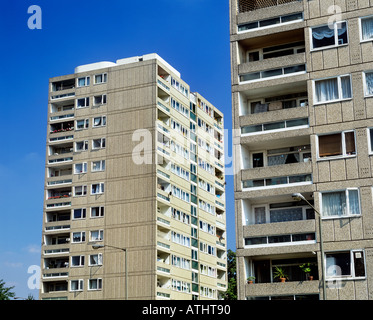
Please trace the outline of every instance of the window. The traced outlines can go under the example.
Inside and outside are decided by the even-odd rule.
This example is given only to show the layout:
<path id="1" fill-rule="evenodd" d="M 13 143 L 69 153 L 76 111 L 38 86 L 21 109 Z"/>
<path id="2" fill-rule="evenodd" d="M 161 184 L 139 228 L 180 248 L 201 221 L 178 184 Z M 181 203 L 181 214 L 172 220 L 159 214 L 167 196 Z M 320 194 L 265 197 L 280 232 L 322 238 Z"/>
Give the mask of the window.
<path id="1" fill-rule="evenodd" d="M 88 107 L 89 105 L 89 97 L 84 97 L 86 98 L 81 98 L 77 99 L 77 108 L 81 108 Z"/>
<path id="2" fill-rule="evenodd" d="M 91 216 L 92 218 L 103 217 L 104 215 L 104 207 L 92 207 L 91 210 Z"/>
<path id="3" fill-rule="evenodd" d="M 107 103 L 107 98 L 106 94 L 101 95 L 95 96 L 94 97 L 94 106 L 97 106 L 102 105 Z"/>
<path id="4" fill-rule="evenodd" d="M 290 184 L 311 184 L 312 182 L 312 175 L 310 174 L 304 174 L 302 175 L 286 176 L 278 177 L 274 177 L 261 179 L 249 180 L 243 180 L 242 183 L 243 188 L 258 188 L 267 187 L 272 188 L 280 186 L 281 187 Z"/>
<path id="5" fill-rule="evenodd" d="M 84 266 L 84 256 L 82 255 L 80 256 L 72 256 L 71 259 L 71 266 L 74 267 L 80 267 Z"/>
<path id="6" fill-rule="evenodd" d="M 355 131 L 346 131 L 338 133 L 331 134 L 318 136 L 318 158 L 335 157 L 344 157 L 349 156 L 356 155 L 355 138 Z"/>
<path id="7" fill-rule="evenodd" d="M 301 13 L 296 13 L 294 14 L 286 15 L 268 19 L 264 20 L 257 21 L 240 25 L 238 25 L 238 32 L 250 31 L 250 30 L 254 29 L 267 27 L 274 26 L 285 23 L 293 22 L 294 21 L 295 22 L 299 20 L 303 20 L 303 14 Z"/>
<path id="8" fill-rule="evenodd" d="M 89 256 L 89 266 L 95 266 L 102 265 L 103 260 L 102 257 L 102 253 L 98 253 L 100 254 L 94 254 Z"/>
<path id="9" fill-rule="evenodd" d="M 88 76 L 84 77 L 81 77 L 77 79 L 77 87 L 82 87 L 91 85 L 90 84 L 90 77 Z"/>
<path id="10" fill-rule="evenodd" d="M 80 243 L 85 241 L 85 232 L 74 232 L 72 235 L 72 243 Z"/>
<path id="11" fill-rule="evenodd" d="M 361 41 L 369 41 L 373 39 L 373 16 L 368 17 L 362 18 L 360 19 L 361 29 Z"/>
<path id="12" fill-rule="evenodd" d="M 101 138 L 99 139 L 94 139 L 92 142 L 92 149 L 98 149 L 105 148 L 106 144 L 106 140 L 105 138 Z"/>
<path id="13" fill-rule="evenodd" d="M 267 70 L 256 72 L 244 74 L 240 75 L 240 81 L 242 82 L 251 81 L 280 76 L 285 76 L 291 74 L 300 73 L 304 73 L 306 70 L 306 66 L 303 64 L 299 65 L 298 65 L 280 68 Z"/>
<path id="14" fill-rule="evenodd" d="M 104 171 L 105 169 L 105 160 L 101 160 L 99 161 L 93 161 L 92 164 L 92 172 Z"/>
<path id="15" fill-rule="evenodd" d="M 88 172 L 87 171 L 87 163 L 85 162 L 83 163 L 78 163 L 74 165 L 74 174 L 79 174 Z"/>
<path id="16" fill-rule="evenodd" d="M 241 127 L 241 133 L 244 134 L 250 134 L 257 133 L 274 130 L 288 129 L 298 127 L 296 128 L 303 127 L 303 126 L 308 127 L 309 125 L 308 118 L 302 118 L 298 119 L 295 119 L 276 122 L 266 123 L 262 124 L 245 126 Z"/>
<path id="17" fill-rule="evenodd" d="M 87 193 L 87 186 L 75 186 L 74 189 L 74 196 L 85 196 Z"/>
<path id="18" fill-rule="evenodd" d="M 88 291 L 89 290 L 101 290 L 102 288 L 102 279 L 89 279 Z"/>
<path id="19" fill-rule="evenodd" d="M 315 103 L 321 103 L 330 102 L 352 98 L 351 80 L 350 75 L 343 75 L 345 76 L 340 76 L 332 78 L 317 80 L 314 81 L 314 99 Z"/>
<path id="20" fill-rule="evenodd" d="M 84 284 L 84 280 L 80 279 L 78 280 L 71 280 L 70 283 L 70 291 L 83 291 Z"/>
<path id="21" fill-rule="evenodd" d="M 99 117 L 95 117 L 93 120 L 93 127 L 96 128 L 94 127 L 99 127 L 106 126 L 106 116 L 101 116 Z"/>
<path id="22" fill-rule="evenodd" d="M 373 71 L 368 71 L 370 72 L 365 72 L 363 73 L 364 89 L 365 96 L 373 96 Z"/>
<path id="23" fill-rule="evenodd" d="M 83 141 L 75 142 L 75 151 L 77 152 L 84 151 L 88 150 L 88 141 L 86 140 Z"/>
<path id="24" fill-rule="evenodd" d="M 325 253 L 326 263 L 326 278 L 361 278 L 365 277 L 365 267 L 364 250 L 352 250 L 350 251 L 342 251 L 330 253 Z"/>
<path id="25" fill-rule="evenodd" d="M 360 210 L 359 189 L 347 189 L 345 190 L 329 192 L 321 192 L 321 204 L 322 216 L 328 218 L 335 218 L 349 216 L 353 216 L 360 215 Z"/>
<path id="26" fill-rule="evenodd" d="M 95 231 L 90 231 L 90 241 L 102 241 L 104 236 L 104 231 L 102 230 L 93 230 Z"/>
<path id="27" fill-rule="evenodd" d="M 82 219 L 86 218 L 86 208 L 80 208 L 78 209 L 74 209 L 73 212 L 73 219 Z"/>
<path id="28" fill-rule="evenodd" d="M 286 243 L 303 244 L 299 242 L 306 242 L 310 241 L 315 242 L 315 234 L 313 233 L 303 233 L 301 234 L 292 234 L 273 236 L 255 237 L 245 238 L 245 246 L 250 246 L 263 245 L 267 246 L 274 245 L 281 245 Z"/>
<path id="29" fill-rule="evenodd" d="M 91 193 L 92 195 L 96 194 L 100 194 L 104 193 L 104 183 L 99 183 L 95 184 L 92 184 Z"/>
<path id="30" fill-rule="evenodd" d="M 369 153 L 372 154 L 373 154 L 373 128 L 369 128 L 368 131 L 368 143 Z"/>
<path id="31" fill-rule="evenodd" d="M 348 42 L 347 22 L 337 22 L 332 25 L 334 26 L 325 25 L 311 28 L 311 32 L 312 36 L 311 37 L 312 41 L 311 46 L 312 49 L 325 48 L 337 46 L 349 43 Z"/>
<path id="32" fill-rule="evenodd" d="M 77 120 L 76 123 L 76 130 L 81 130 L 90 128 L 89 127 L 89 119 L 84 119 L 80 120 Z"/>
<path id="33" fill-rule="evenodd" d="M 171 231 L 171 237 L 172 241 L 178 244 L 188 247 L 190 247 L 190 237 L 188 237 L 182 234 L 177 233 L 173 231 Z"/>
<path id="34" fill-rule="evenodd" d="M 98 74 L 94 76 L 95 81 L 95 85 L 96 84 L 106 83 L 107 81 L 107 74 L 105 73 L 101 74 Z"/>

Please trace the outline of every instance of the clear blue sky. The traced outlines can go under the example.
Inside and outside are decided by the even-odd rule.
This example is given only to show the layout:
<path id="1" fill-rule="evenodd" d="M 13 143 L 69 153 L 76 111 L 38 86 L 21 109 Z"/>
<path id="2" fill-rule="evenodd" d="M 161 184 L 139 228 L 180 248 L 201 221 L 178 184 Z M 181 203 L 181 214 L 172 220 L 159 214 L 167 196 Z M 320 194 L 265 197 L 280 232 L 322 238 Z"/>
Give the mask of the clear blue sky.
<path id="1" fill-rule="evenodd" d="M 62 1 L 46 0 L 3 0 L 0 12 L 0 77 L 2 122 L 0 128 L 2 143 L 0 151 L 0 227 L 0 279 L 4 279 L 8 286 L 14 285 L 17 297 L 26 297 L 30 293 L 37 299 L 39 291 L 27 289 L 28 266 L 40 264 L 40 257 L 43 205 L 43 192 L 48 92 L 48 81 L 50 77 L 73 73 L 76 66 L 100 61 L 114 61 L 118 59 L 150 53 L 157 53 L 179 71 L 182 77 L 191 87 L 191 91 L 197 91 L 225 113 L 225 129 L 231 129 L 231 104 L 229 30 L 229 0 L 150 0 L 135 1 L 119 0 L 66 0 Z M 233 184 L 233 176 L 227 176 L 227 212 L 228 248 L 235 250 Z M 29 30 L 27 23 L 30 16 L 27 12 L 30 5 L 39 5 L 42 11 L 42 30 Z M 226 154 L 232 155 L 231 146 Z"/>

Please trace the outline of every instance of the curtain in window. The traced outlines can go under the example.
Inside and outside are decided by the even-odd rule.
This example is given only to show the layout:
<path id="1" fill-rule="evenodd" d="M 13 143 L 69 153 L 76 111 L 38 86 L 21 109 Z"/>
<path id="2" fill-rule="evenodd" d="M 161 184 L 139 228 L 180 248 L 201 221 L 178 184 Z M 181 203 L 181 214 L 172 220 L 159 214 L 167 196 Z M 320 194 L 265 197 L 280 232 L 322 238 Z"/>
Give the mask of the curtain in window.
<path id="1" fill-rule="evenodd" d="M 373 37 L 373 18 L 369 18 L 367 19 L 363 19 L 361 20 L 362 32 L 362 39 L 365 40 L 372 39 Z"/>
<path id="2" fill-rule="evenodd" d="M 345 193 L 343 190 L 342 192 L 338 192 L 326 193 L 322 194 L 322 215 L 326 217 L 329 216 L 338 216 L 345 215 L 346 211 L 346 200 Z"/>
<path id="3" fill-rule="evenodd" d="M 336 134 L 326 135 L 322 135 L 318 137 L 319 143 L 319 156 L 321 157 L 330 156 L 341 155 L 342 153 L 342 137 L 340 133 Z"/>
<path id="4" fill-rule="evenodd" d="M 286 209 L 282 209 L 272 210 L 270 212 L 270 219 L 271 223 L 277 222 L 281 222 L 292 221 L 302 220 L 303 218 L 302 208 L 290 208 Z"/>
<path id="5" fill-rule="evenodd" d="M 341 77 L 341 83 L 342 93 L 342 97 L 343 99 L 350 98 L 352 97 L 351 86 L 350 77 L 348 76 L 344 77 Z"/>
<path id="6" fill-rule="evenodd" d="M 365 74 L 366 84 L 366 95 L 373 95 L 373 72 L 369 73 L 367 73 Z"/>
<path id="7" fill-rule="evenodd" d="M 100 126 L 101 124 L 101 117 L 97 117 L 99 118 L 94 118 L 94 126 Z"/>
<path id="8" fill-rule="evenodd" d="M 360 214 L 359 197 L 358 190 L 348 190 L 349 200 L 349 214 Z"/>
<path id="9" fill-rule="evenodd" d="M 255 224 L 262 224 L 266 223 L 265 211 L 265 207 L 258 207 L 254 209 L 255 213 Z"/>
<path id="10" fill-rule="evenodd" d="M 337 78 L 333 78 L 333 79 L 320 80 L 320 81 L 315 82 L 315 86 L 316 102 L 322 102 L 327 101 L 334 100 L 338 99 L 338 83 Z"/>

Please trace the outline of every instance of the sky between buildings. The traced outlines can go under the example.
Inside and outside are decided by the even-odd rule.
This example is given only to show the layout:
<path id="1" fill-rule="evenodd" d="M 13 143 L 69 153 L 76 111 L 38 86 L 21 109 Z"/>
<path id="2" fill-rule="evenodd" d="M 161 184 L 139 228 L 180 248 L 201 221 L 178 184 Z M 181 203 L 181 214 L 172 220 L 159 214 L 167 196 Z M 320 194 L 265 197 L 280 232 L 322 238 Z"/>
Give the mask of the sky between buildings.
<path id="1" fill-rule="evenodd" d="M 63 1 L 33 0 L 3 0 L 0 10 L 0 70 L 1 106 L 0 191 L 0 277 L 9 286 L 13 285 L 17 297 L 25 298 L 29 293 L 38 299 L 38 290 L 30 290 L 27 283 L 33 273 L 28 274 L 29 266 L 40 265 L 41 233 L 42 223 L 48 91 L 48 82 L 50 77 L 73 73 L 76 66 L 100 61 L 114 61 L 118 59 L 152 53 L 157 53 L 181 73 L 181 78 L 191 86 L 191 91 L 197 91 L 223 112 L 225 116 L 225 129 L 229 129 L 229 149 L 225 151 L 230 163 L 232 154 L 231 144 L 232 134 L 230 71 L 229 29 L 229 0 L 146 0 L 139 1 L 117 0 L 67 0 Z M 228 249 L 235 250 L 233 185 L 233 176 L 228 174 L 226 196 Z M 41 29 L 29 29 L 28 20 L 33 14 L 27 11 L 32 4 L 41 7 Z"/>

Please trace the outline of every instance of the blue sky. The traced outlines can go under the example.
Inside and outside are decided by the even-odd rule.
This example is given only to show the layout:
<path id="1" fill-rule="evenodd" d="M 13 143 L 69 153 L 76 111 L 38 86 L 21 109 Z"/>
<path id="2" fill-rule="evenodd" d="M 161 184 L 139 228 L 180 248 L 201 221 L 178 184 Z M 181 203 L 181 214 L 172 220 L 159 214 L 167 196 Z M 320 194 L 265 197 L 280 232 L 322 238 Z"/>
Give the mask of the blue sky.
<path id="1" fill-rule="evenodd" d="M 50 77 L 73 73 L 76 66 L 100 61 L 114 61 L 123 58 L 151 53 L 157 53 L 179 71 L 184 81 L 225 113 L 225 129 L 231 129 L 231 104 L 229 30 L 229 0 L 146 0 L 138 1 L 114 0 L 101 1 L 95 0 L 66 0 L 62 1 L 32 0 L 3 0 L 0 12 L 0 38 L 1 42 L 0 59 L 1 114 L 3 119 L 0 129 L 3 138 L 0 153 L 0 205 L 0 279 L 4 279 L 8 286 L 14 285 L 17 297 L 26 297 L 29 293 L 38 298 L 38 291 L 29 289 L 27 283 L 30 276 L 27 272 L 30 265 L 40 265 L 41 232 L 43 208 L 43 192 L 48 92 L 48 81 Z M 235 250 L 233 184 L 233 176 L 227 176 L 227 214 L 228 248 Z M 42 30 L 29 30 L 27 23 L 30 16 L 27 12 L 30 5 L 39 5 L 42 11 Z M 231 148 L 225 152 L 231 156 Z"/>

